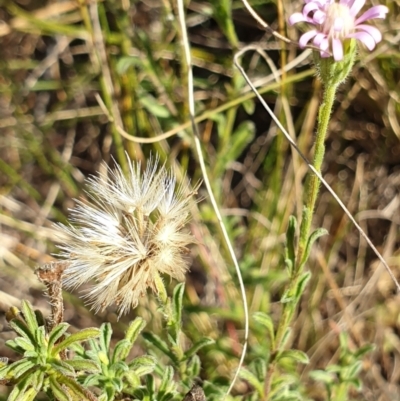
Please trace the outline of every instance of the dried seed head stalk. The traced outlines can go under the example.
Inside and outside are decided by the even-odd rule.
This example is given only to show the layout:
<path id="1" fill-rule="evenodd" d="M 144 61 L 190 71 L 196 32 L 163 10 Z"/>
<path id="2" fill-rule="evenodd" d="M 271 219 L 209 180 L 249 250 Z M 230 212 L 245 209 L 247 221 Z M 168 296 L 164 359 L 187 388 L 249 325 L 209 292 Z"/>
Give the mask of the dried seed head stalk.
<path id="1" fill-rule="evenodd" d="M 63 273 L 66 268 L 67 264 L 66 262 L 51 262 L 49 263 L 38 267 L 35 272 L 40 281 L 46 285 L 47 289 L 47 294 L 49 298 L 49 302 L 51 307 L 51 315 L 48 324 L 48 331 L 50 332 L 54 327 L 63 322 L 64 307 L 62 293 L 62 279 Z"/>
<path id="2" fill-rule="evenodd" d="M 93 282 L 85 296 L 96 312 L 114 303 L 118 306 L 119 316 L 137 306 L 139 298 L 145 294 L 148 286 L 157 293 L 156 279 L 161 272 L 183 282 L 188 266 L 188 261 L 185 257 L 188 244 L 192 243 L 192 236 L 182 230 L 189 217 L 189 202 L 193 193 L 186 186 L 177 185 L 174 175 L 163 167 L 157 171 L 158 160 L 150 160 L 143 173 L 140 164 L 129 162 L 129 174 L 126 178 L 119 166 L 114 171 L 108 168 L 108 177 L 93 177 L 88 180 L 89 188 L 87 192 L 89 198 L 88 202 L 77 201 L 77 205 L 71 212 L 71 221 L 74 225 L 65 226 L 60 224 L 60 229 L 70 238 L 61 246 L 62 256 L 70 262 L 64 273 L 64 282 L 67 287 L 74 288 L 89 282 Z"/>

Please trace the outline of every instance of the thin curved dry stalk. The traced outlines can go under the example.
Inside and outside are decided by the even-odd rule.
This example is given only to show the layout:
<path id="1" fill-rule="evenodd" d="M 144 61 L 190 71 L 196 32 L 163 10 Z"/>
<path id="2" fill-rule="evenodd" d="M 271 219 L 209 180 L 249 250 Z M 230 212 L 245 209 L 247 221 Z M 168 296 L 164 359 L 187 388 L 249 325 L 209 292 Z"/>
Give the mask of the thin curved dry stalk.
<path id="1" fill-rule="evenodd" d="M 210 199 L 212 205 L 221 229 L 238 277 L 244 312 L 244 338 L 242 352 L 236 372 L 224 397 L 225 398 L 229 395 L 237 379 L 241 368 L 243 364 L 247 349 L 249 330 L 249 319 L 248 308 L 245 289 L 240 269 L 232 244 L 230 240 L 210 184 L 207 173 L 202 152 L 198 127 L 195 121 L 195 106 L 193 88 L 193 75 L 190 50 L 189 42 L 186 28 L 184 6 L 183 0 L 177 0 L 179 21 L 181 29 L 182 43 L 185 58 L 186 58 L 188 94 L 188 102 L 190 118 L 192 125 L 196 150 L 199 160 L 204 180 Z"/>

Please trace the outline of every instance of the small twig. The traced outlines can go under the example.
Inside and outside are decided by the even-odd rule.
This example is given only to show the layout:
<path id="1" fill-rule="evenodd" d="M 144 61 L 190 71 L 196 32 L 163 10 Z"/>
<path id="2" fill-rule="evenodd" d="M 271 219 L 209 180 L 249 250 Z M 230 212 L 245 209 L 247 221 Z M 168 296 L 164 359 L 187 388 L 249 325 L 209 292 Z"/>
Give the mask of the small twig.
<path id="1" fill-rule="evenodd" d="M 271 28 L 257 13 L 250 5 L 247 0 L 242 0 L 243 3 L 246 8 L 251 15 L 265 30 L 269 32 L 278 39 L 290 44 L 292 44 L 298 46 L 298 43 L 280 34 L 276 31 Z"/>

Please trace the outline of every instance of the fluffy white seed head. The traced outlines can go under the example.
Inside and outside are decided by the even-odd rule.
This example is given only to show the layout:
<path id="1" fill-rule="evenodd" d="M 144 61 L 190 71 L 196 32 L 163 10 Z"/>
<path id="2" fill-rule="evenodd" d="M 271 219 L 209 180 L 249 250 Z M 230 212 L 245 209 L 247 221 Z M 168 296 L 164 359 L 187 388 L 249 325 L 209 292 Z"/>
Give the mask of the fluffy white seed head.
<path id="1" fill-rule="evenodd" d="M 60 224 L 59 227 L 68 238 L 60 247 L 62 256 L 68 260 L 69 264 L 64 273 L 64 283 L 67 288 L 75 288 L 85 283 L 90 283 L 89 289 L 84 295 L 96 312 L 112 304 L 118 305 L 119 316 L 137 306 L 139 298 L 145 294 L 148 286 L 156 293 L 155 274 L 166 274 L 182 282 L 188 267 L 188 261 L 185 257 L 188 245 L 193 242 L 191 235 L 182 230 L 189 217 L 189 202 L 193 194 L 187 186 L 177 185 L 174 175 L 163 167 L 159 169 L 157 161 L 150 161 L 143 173 L 139 164 L 129 162 L 129 173 L 126 178 L 119 166 L 114 170 L 108 169 L 108 177 L 93 177 L 88 180 L 88 202 L 77 201 L 76 207 L 72 209 L 70 218 L 71 224 L 67 226 Z"/>

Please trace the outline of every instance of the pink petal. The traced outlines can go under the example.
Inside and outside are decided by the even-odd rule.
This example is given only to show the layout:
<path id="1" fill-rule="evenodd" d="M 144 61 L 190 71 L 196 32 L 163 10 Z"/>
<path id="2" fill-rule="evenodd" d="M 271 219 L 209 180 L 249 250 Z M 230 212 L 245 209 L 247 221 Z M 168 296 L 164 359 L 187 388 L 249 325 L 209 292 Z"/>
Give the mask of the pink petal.
<path id="1" fill-rule="evenodd" d="M 329 0 L 305 0 L 306 5 L 307 4 L 311 3 L 315 3 L 321 8 L 322 8 L 326 5 L 331 3 L 331 1 Z"/>
<path id="2" fill-rule="evenodd" d="M 326 13 L 322 11 L 318 10 L 314 13 L 314 14 L 312 18 L 313 20 L 316 24 L 323 24 L 325 22 L 326 18 Z"/>
<path id="3" fill-rule="evenodd" d="M 355 1 L 356 0 L 340 0 L 339 3 L 345 5 L 346 5 L 350 8 L 351 8 Z"/>
<path id="4" fill-rule="evenodd" d="M 290 25 L 293 25 L 299 22 L 309 22 L 309 19 L 306 17 L 301 13 L 297 12 L 298 13 L 295 13 L 290 16 L 288 21 Z"/>
<path id="5" fill-rule="evenodd" d="M 356 30 L 360 30 L 366 32 L 370 35 L 371 35 L 375 42 L 377 43 L 381 41 L 382 39 L 382 35 L 380 31 L 376 27 L 368 25 L 364 25 L 363 24 L 356 26 Z"/>
<path id="6" fill-rule="evenodd" d="M 349 3 L 350 9 L 350 15 L 354 17 L 355 17 L 362 8 L 364 5 L 366 1 L 364 0 L 354 0 L 351 5 Z"/>
<path id="7" fill-rule="evenodd" d="M 318 47 L 320 47 L 321 42 L 325 39 L 327 39 L 327 35 L 323 33 L 318 33 L 313 40 L 313 44 Z"/>
<path id="8" fill-rule="evenodd" d="M 386 6 L 380 5 L 371 8 L 361 15 L 355 22 L 356 25 L 360 23 L 370 19 L 381 18 L 385 18 L 387 13 L 389 12 L 389 10 Z"/>
<path id="9" fill-rule="evenodd" d="M 320 53 L 321 57 L 326 58 L 330 56 L 329 51 L 328 53 L 329 47 L 329 42 L 327 38 L 326 38 L 322 40 L 319 46 L 320 50 Z"/>
<path id="10" fill-rule="evenodd" d="M 332 40 L 332 51 L 335 61 L 339 61 L 343 59 L 343 45 L 340 39 L 334 38 Z"/>
<path id="11" fill-rule="evenodd" d="M 303 14 L 308 16 L 308 14 L 312 11 L 318 10 L 320 8 L 319 5 L 314 2 L 311 2 L 304 6 L 303 10 Z"/>
<path id="12" fill-rule="evenodd" d="M 347 37 L 352 38 L 358 39 L 360 41 L 371 51 L 373 50 L 376 44 L 372 36 L 365 32 L 358 32 L 351 34 L 347 35 Z"/>
<path id="13" fill-rule="evenodd" d="M 318 34 L 318 31 L 316 30 L 312 30 L 310 31 L 305 33 L 300 37 L 299 42 L 299 46 L 302 48 L 304 48 L 310 40 Z"/>

